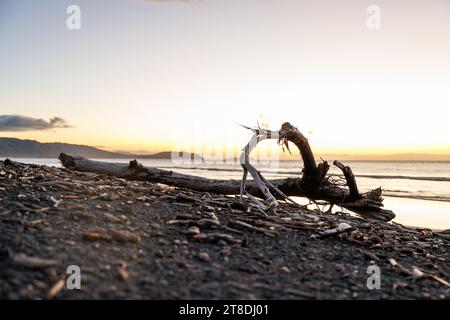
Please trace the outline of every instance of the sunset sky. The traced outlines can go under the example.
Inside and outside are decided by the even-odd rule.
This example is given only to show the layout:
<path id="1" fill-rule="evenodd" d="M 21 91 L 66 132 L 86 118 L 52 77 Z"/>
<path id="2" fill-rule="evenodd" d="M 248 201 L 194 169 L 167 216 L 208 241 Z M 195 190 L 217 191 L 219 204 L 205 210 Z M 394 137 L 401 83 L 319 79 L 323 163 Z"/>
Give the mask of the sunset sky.
<path id="1" fill-rule="evenodd" d="M 309 138 L 314 151 L 320 154 L 346 154 L 356 158 L 362 155 L 378 156 L 388 154 L 430 154 L 422 159 L 450 159 L 450 0 L 355 0 L 351 1 L 249 0 L 150 1 L 140 0 L 0 0 L 0 136 L 33 139 L 44 142 L 62 142 L 92 145 L 109 150 L 152 152 L 203 146 L 218 150 L 240 148 L 249 140 L 249 133 L 236 124 L 255 125 L 257 121 L 277 130 L 285 120 L 295 125 Z M 68 30 L 66 7 L 77 4 L 81 10 L 81 30 Z M 367 6 L 375 4 L 381 9 L 381 28 L 373 31 L 367 27 Z M 20 115 L 12 119 L 5 115 Z M 36 125 L 37 118 L 45 120 Z"/>

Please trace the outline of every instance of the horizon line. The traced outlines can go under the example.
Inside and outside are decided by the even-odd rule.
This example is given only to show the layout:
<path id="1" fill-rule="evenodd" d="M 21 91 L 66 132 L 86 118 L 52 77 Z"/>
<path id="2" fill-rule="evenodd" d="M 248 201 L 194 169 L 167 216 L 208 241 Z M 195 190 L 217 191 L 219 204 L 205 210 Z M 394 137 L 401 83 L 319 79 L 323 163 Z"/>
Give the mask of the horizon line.
<path id="1" fill-rule="evenodd" d="M 348 148 L 344 153 L 317 151 L 313 154 L 318 162 L 322 158 L 328 158 L 339 159 L 349 161 L 395 161 L 399 162 L 403 161 L 416 162 L 450 162 L 450 153 L 409 152 L 403 152 L 391 153 L 387 152 L 377 153 L 369 153 L 347 152 Z M 235 158 L 239 158 L 240 151 L 236 157 L 236 155 L 219 157 L 205 155 L 201 152 L 182 150 L 185 149 L 189 149 L 189 147 L 184 148 L 180 148 L 180 150 L 170 150 L 169 145 L 167 148 L 161 147 L 151 151 L 141 150 L 132 150 L 116 149 L 105 146 L 98 146 L 87 144 L 56 141 L 52 142 L 42 142 L 35 139 L 23 139 L 14 137 L 0 136 L 2 138 L 33 141 L 44 144 L 64 144 L 89 147 L 104 151 L 123 155 L 138 156 L 145 156 L 168 152 L 186 153 L 197 154 L 206 160 L 216 159 L 217 160 L 222 160 Z M 289 161 L 298 161 L 300 154 L 297 150 L 293 150 L 293 154 L 281 154 L 278 160 Z M 266 161 L 264 155 L 262 154 L 252 158 Z"/>

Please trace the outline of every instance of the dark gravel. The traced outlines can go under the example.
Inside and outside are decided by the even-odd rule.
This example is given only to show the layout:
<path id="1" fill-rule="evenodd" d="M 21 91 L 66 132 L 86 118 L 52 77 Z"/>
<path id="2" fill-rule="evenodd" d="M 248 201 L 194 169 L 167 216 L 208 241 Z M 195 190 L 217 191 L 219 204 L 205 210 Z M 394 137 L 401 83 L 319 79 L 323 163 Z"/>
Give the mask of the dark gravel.
<path id="1" fill-rule="evenodd" d="M 235 199 L 142 182 L 131 182 L 99 175 L 79 173 L 64 169 L 0 161 L 0 299 L 298 299 L 449 299 L 450 266 L 449 233 L 407 228 L 400 225 L 369 221 L 345 215 L 331 215 L 299 209 L 282 203 L 277 217 L 265 218 L 254 212 L 243 212 Z M 66 270 L 69 265 L 78 265 L 81 269 L 81 290 L 70 290 L 65 287 Z M 381 268 L 381 289 L 367 289 L 367 269 L 373 263 Z M 332 236 L 323 236 L 323 231 L 333 229 L 343 222 L 353 226 L 355 230 Z"/>

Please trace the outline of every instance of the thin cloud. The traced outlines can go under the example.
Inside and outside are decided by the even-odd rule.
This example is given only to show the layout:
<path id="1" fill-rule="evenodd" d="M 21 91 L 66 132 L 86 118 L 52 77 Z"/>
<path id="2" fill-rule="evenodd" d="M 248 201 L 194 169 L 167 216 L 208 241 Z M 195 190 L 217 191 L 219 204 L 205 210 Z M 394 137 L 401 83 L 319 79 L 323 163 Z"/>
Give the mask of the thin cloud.
<path id="1" fill-rule="evenodd" d="M 17 131 L 47 130 L 51 129 L 62 128 L 70 128 L 70 126 L 65 119 L 58 117 L 53 117 L 47 121 L 43 119 L 35 118 L 19 115 L 0 115 L 0 131 L 6 132 Z"/>

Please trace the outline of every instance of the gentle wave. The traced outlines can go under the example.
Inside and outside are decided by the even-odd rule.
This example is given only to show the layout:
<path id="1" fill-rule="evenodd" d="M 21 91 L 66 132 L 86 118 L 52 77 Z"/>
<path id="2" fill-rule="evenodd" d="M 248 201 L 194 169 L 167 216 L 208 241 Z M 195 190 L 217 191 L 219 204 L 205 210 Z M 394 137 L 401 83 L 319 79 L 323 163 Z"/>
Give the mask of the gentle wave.
<path id="1" fill-rule="evenodd" d="M 408 195 L 386 192 L 386 190 L 383 190 L 383 196 L 393 197 L 400 198 L 405 198 L 422 200 L 437 201 L 446 202 L 450 202 L 450 197 L 442 196 L 424 196 L 409 194 Z"/>
<path id="2" fill-rule="evenodd" d="M 450 182 L 450 177 L 438 177 L 416 176 L 394 175 L 361 175 L 356 174 L 355 177 L 377 179 L 393 179 L 412 180 L 431 181 L 446 182 Z M 172 169 L 191 170 L 218 171 L 225 172 L 242 172 L 242 169 L 238 168 L 234 169 L 230 168 L 216 168 L 194 167 L 183 167 L 159 167 L 162 168 Z M 276 171 L 260 170 L 261 173 L 271 174 L 278 175 L 301 175 L 300 171 Z M 340 175 L 331 173 L 330 176 L 338 176 Z"/>
<path id="3" fill-rule="evenodd" d="M 446 182 L 450 182 L 450 178 L 448 177 L 432 177 L 416 176 L 412 176 L 392 175 L 354 175 L 357 177 L 369 178 L 374 179 L 399 179 L 412 180 L 431 181 Z"/>

